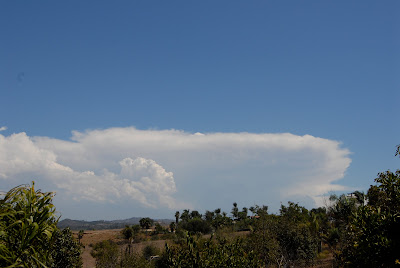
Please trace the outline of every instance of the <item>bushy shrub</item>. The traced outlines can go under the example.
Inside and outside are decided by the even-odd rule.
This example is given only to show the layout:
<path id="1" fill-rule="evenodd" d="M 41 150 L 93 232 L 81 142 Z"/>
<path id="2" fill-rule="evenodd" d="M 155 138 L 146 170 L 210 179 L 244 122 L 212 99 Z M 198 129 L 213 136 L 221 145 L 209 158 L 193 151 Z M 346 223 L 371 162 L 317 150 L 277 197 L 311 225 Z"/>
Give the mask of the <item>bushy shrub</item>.
<path id="1" fill-rule="evenodd" d="M 57 230 L 53 235 L 54 242 L 51 253 L 52 263 L 51 267 L 56 268 L 62 267 L 69 268 L 81 267 L 82 265 L 81 251 L 81 247 L 79 243 L 75 240 L 71 231 L 68 227 L 63 230 Z"/>
<path id="2" fill-rule="evenodd" d="M 91 254 L 96 260 L 96 267 L 99 268 L 116 268 L 118 263 L 119 255 L 118 245 L 114 242 L 110 240 L 105 240 L 95 244 L 92 249 Z"/>
<path id="3" fill-rule="evenodd" d="M 159 249 L 152 245 L 147 245 L 147 246 L 143 248 L 142 253 L 144 258 L 148 260 L 149 260 L 151 256 L 155 256 L 160 254 L 160 250 Z"/>
<path id="4" fill-rule="evenodd" d="M 207 234 L 211 232 L 212 230 L 211 226 L 210 225 L 207 221 L 203 220 L 200 218 L 195 218 L 187 221 L 183 221 L 180 223 L 180 227 L 185 230 L 192 234 L 198 233 Z"/>

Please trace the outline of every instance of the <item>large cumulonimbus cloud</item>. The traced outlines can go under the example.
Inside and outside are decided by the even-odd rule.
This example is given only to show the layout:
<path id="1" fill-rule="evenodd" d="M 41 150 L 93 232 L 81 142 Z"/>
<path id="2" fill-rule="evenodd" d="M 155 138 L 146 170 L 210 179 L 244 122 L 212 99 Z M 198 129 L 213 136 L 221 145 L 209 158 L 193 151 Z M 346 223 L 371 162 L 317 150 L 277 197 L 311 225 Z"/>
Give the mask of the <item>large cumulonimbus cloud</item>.
<path id="1" fill-rule="evenodd" d="M 349 151 L 340 147 L 339 142 L 307 135 L 301 136 L 286 133 L 282 134 L 226 133 L 190 133 L 174 130 L 139 130 L 132 127 L 74 132 L 70 140 L 63 140 L 46 137 L 30 137 L 23 132 L 6 136 L 0 135 L 0 182 L 11 184 L 26 183 L 34 177 L 41 183 L 54 187 L 58 194 L 66 195 L 77 202 L 84 200 L 95 203 L 125 202 L 129 200 L 133 205 L 156 209 L 163 208 L 170 210 L 186 208 L 209 209 L 229 205 L 236 200 L 244 205 L 263 204 L 291 199 L 318 201 L 320 196 L 332 190 L 342 190 L 346 187 L 334 183 L 342 178 L 350 164 Z"/>

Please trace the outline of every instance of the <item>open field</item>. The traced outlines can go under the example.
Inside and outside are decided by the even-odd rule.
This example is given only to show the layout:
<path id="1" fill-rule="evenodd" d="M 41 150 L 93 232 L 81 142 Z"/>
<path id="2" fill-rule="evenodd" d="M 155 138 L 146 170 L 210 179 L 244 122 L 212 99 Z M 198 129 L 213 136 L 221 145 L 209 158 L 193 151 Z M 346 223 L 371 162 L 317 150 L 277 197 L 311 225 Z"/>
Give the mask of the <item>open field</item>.
<path id="1" fill-rule="evenodd" d="M 89 245 L 98 243 L 104 240 L 111 240 L 119 244 L 123 244 L 124 240 L 121 234 L 121 229 L 111 229 L 107 230 L 89 230 L 84 232 L 84 236 L 81 240 L 82 245 L 84 246 L 82 255 L 83 263 L 83 268 L 95 268 L 95 259 L 89 254 L 92 249 Z M 146 241 L 138 243 L 133 244 L 133 248 L 134 252 L 141 253 L 144 247 L 148 245 L 151 245 L 161 249 L 163 249 L 165 245 L 166 240 L 157 240 L 153 241 Z M 78 231 L 73 231 L 76 238 Z M 126 245 L 121 246 L 122 251 Z"/>

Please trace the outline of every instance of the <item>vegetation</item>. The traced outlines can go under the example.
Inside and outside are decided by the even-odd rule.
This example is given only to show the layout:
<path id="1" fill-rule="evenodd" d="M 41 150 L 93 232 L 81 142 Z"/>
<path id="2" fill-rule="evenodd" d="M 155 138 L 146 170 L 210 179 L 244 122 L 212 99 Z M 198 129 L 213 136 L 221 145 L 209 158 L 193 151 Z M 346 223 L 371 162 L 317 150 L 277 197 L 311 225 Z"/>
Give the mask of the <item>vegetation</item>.
<path id="1" fill-rule="evenodd" d="M 71 231 L 69 228 L 66 228 L 62 230 L 58 230 L 53 234 L 54 238 L 54 244 L 52 245 L 52 249 L 51 253 L 52 263 L 50 267 L 56 268 L 60 267 L 71 268 L 82 267 L 82 263 L 80 243 L 75 240 Z"/>
<path id="2" fill-rule="evenodd" d="M 146 218 L 142 218 L 139 223 L 142 228 L 145 229 L 149 229 L 153 224 L 154 222 L 155 221 L 147 217 Z"/>
<path id="3" fill-rule="evenodd" d="M 0 202 L 0 267 L 78 267 L 81 265 L 80 258 L 80 247 L 73 238 L 69 230 L 60 231 L 56 226 L 58 219 L 56 216 L 55 208 L 52 203 L 53 193 L 43 193 L 39 190 L 35 191 L 33 182 L 32 186 L 26 185 L 15 187 L 8 192 Z"/>

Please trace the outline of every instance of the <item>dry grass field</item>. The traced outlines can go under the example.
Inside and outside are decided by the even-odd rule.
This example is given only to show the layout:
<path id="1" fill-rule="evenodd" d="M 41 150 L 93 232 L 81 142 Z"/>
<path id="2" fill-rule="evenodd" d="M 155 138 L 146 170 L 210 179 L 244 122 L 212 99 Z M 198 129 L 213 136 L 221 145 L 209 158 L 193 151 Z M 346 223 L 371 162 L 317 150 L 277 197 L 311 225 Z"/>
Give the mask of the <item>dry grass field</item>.
<path id="1" fill-rule="evenodd" d="M 95 268 L 95 260 L 90 253 L 92 249 L 89 245 L 98 243 L 104 240 L 111 240 L 117 243 L 121 243 L 125 241 L 124 240 L 121 234 L 121 229 L 111 229 L 107 230 L 89 230 L 84 232 L 84 236 L 81 240 L 82 245 L 84 246 L 82 255 L 83 263 L 83 268 Z M 165 245 L 166 240 L 158 240 L 154 241 L 146 241 L 138 243 L 133 244 L 133 250 L 138 253 L 141 253 L 144 247 L 148 245 L 151 245 L 161 249 L 163 249 Z M 76 238 L 78 231 L 73 232 Z M 125 246 L 121 246 L 121 249 L 124 249 Z"/>

